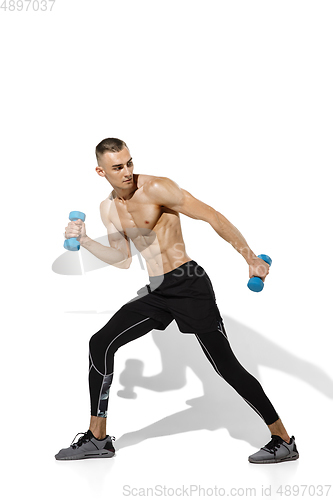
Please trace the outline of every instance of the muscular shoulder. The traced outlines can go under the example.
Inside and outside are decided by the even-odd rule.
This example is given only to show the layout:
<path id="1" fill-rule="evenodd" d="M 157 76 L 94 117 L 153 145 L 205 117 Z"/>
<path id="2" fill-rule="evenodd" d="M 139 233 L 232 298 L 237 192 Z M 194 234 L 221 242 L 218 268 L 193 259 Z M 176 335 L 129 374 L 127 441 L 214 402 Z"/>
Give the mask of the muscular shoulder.
<path id="1" fill-rule="evenodd" d="M 149 182 L 146 182 L 147 187 L 154 189 L 164 188 L 163 187 L 167 188 L 173 185 L 178 186 L 173 180 L 167 177 L 161 176 L 146 176 L 150 178 L 146 180 Z"/>
<path id="2" fill-rule="evenodd" d="M 149 199 L 159 205 L 169 206 L 171 209 L 170 205 L 176 205 L 180 204 L 184 197 L 184 192 L 175 181 L 167 177 L 162 177 L 160 176 L 150 180 L 145 186 L 144 189 Z"/>
<path id="3" fill-rule="evenodd" d="M 177 183 L 166 177 L 158 177 L 148 184 L 147 187 L 148 196 L 150 201 L 158 205 L 167 207 L 175 212 L 179 212 L 191 218 L 210 222 L 215 221 L 215 217 L 216 211 L 210 206 L 202 202 L 193 196 L 187 191 L 179 187 Z"/>
<path id="4" fill-rule="evenodd" d="M 167 201 L 173 200 L 177 199 L 177 202 L 183 196 L 183 192 L 177 184 L 171 179 L 167 177 L 161 176 L 146 175 L 140 174 L 138 180 L 138 189 L 142 188 L 143 199 L 147 202 L 162 206 L 167 206 Z"/>
<path id="5" fill-rule="evenodd" d="M 159 178 L 156 176 L 145 174 L 138 174 L 137 181 L 137 183 L 138 189 L 142 187 L 145 189 L 147 185 L 154 181 L 154 180 Z"/>

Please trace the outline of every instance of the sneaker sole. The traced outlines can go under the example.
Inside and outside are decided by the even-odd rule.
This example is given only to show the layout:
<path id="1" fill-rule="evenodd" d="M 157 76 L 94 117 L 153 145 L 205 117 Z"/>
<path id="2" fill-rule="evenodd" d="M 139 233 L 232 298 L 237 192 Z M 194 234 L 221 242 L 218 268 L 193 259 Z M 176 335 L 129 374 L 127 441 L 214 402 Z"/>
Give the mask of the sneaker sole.
<path id="1" fill-rule="evenodd" d="M 249 459 L 248 459 L 250 463 L 259 464 L 270 464 L 279 463 L 296 460 L 299 458 L 299 453 L 293 453 L 283 458 L 272 460 L 263 460 L 259 461 L 253 460 L 249 457 Z"/>
<path id="2" fill-rule="evenodd" d="M 58 457 L 58 459 L 55 455 L 56 460 L 76 460 L 94 458 L 111 458 L 115 456 L 115 452 L 113 452 L 105 450 L 100 450 L 102 451 L 98 452 L 85 453 L 81 455 L 74 455 L 70 456 Z"/>

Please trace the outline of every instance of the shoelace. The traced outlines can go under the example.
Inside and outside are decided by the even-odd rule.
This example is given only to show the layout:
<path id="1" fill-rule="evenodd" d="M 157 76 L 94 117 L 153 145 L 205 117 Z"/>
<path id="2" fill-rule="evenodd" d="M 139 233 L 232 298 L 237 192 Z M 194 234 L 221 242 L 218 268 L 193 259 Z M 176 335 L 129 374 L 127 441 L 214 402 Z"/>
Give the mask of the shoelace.
<path id="1" fill-rule="evenodd" d="M 280 448 L 282 439 L 278 436 L 276 436 L 274 435 L 269 443 L 267 443 L 263 449 L 267 451 L 269 451 L 269 453 L 275 454 L 278 448 Z"/>
<path id="2" fill-rule="evenodd" d="M 85 443 L 89 441 L 90 439 L 91 438 L 87 436 L 88 432 L 84 432 L 86 433 L 78 433 L 73 440 L 70 446 L 74 449 L 75 449 Z M 77 443 L 74 443 L 75 440 L 78 435 L 79 435 L 82 434 L 82 436 L 78 439 Z"/>
<path id="3" fill-rule="evenodd" d="M 83 444 L 87 442 L 91 439 L 88 435 L 88 431 L 84 433 L 78 433 L 74 438 L 70 446 L 74 449 L 78 448 L 79 447 Z M 78 439 L 77 443 L 74 443 L 75 440 L 78 435 L 79 435 L 82 434 L 82 436 Z M 110 436 L 111 440 L 114 441 L 115 441 L 115 437 L 114 436 Z"/>

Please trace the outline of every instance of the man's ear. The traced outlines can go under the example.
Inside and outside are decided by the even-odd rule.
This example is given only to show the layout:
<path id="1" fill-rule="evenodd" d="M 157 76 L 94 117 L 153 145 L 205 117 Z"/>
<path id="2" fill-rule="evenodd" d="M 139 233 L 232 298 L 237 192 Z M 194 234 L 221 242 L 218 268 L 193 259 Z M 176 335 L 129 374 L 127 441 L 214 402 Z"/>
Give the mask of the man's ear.
<path id="1" fill-rule="evenodd" d="M 100 168 L 99 164 L 95 169 L 98 175 L 104 177 L 105 177 L 105 172 L 101 166 Z"/>

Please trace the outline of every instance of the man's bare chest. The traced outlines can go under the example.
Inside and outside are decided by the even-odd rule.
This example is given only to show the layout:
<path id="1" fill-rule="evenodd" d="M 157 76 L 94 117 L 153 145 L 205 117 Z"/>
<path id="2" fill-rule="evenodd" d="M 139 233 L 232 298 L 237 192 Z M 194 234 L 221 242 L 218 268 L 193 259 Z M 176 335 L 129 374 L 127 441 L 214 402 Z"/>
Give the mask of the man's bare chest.
<path id="1" fill-rule="evenodd" d="M 142 197 L 124 202 L 120 202 L 117 200 L 113 200 L 110 207 L 109 215 L 112 222 L 118 231 L 123 232 L 133 237 L 135 234 L 135 229 L 140 230 L 138 234 L 142 234 L 142 230 L 146 228 L 147 232 L 155 229 L 163 213 L 163 207 L 149 203 Z"/>

